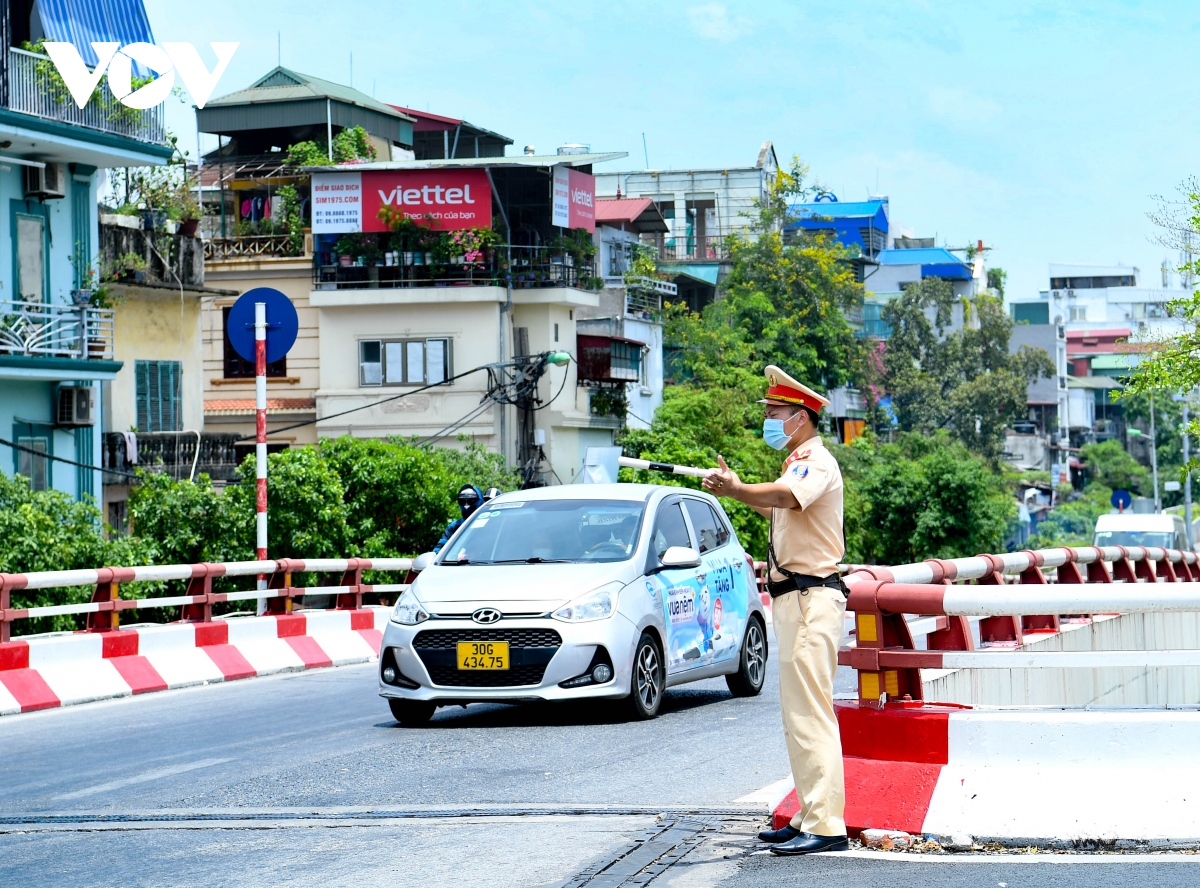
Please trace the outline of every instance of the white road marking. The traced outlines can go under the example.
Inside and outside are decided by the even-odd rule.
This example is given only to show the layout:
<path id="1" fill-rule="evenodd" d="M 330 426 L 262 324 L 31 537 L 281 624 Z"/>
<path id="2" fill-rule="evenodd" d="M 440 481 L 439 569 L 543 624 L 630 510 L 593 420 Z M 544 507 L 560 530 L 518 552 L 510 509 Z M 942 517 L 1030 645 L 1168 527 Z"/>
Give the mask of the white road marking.
<path id="1" fill-rule="evenodd" d="M 774 782 L 753 792 L 735 800 L 734 804 L 764 805 L 771 811 L 793 788 L 792 776 Z"/>
<path id="2" fill-rule="evenodd" d="M 1123 853 L 1083 854 L 1046 852 L 1024 853 L 1017 851 L 1010 853 L 980 854 L 967 853 L 923 854 L 879 851 L 868 849 L 857 849 L 848 851 L 824 852 L 821 856 L 832 856 L 918 863 L 953 863 L 1056 864 L 1092 863 L 1096 864 L 1177 863 L 1200 865 L 1200 855 L 1166 852 L 1153 854 L 1139 853 Z"/>
<path id="3" fill-rule="evenodd" d="M 203 768 L 218 765 L 232 760 L 228 758 L 213 758 L 156 769 L 137 775 L 108 782 L 68 793 L 55 796 L 55 800 L 71 800 L 143 783 L 150 782 Z"/>

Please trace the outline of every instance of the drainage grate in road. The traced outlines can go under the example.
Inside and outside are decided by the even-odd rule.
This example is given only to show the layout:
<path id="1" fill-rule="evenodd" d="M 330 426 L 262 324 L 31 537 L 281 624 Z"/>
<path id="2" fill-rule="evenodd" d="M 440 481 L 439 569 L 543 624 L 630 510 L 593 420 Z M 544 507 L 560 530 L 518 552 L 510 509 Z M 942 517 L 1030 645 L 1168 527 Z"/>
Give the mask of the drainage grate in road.
<path id="1" fill-rule="evenodd" d="M 682 816 L 665 818 L 612 858 L 601 861 L 562 883 L 561 888 L 620 888 L 646 885 L 685 856 L 711 834 L 722 830 L 722 819 L 715 817 L 694 817 Z"/>

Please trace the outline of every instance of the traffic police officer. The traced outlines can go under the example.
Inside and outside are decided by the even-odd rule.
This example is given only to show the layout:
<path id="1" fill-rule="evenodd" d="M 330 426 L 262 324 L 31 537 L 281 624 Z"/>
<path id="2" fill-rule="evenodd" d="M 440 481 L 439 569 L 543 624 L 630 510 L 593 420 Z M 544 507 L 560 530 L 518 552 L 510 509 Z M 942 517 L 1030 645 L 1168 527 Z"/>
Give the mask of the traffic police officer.
<path id="1" fill-rule="evenodd" d="M 800 854 L 848 849 L 844 816 L 845 794 L 841 742 L 833 702 L 833 681 L 847 604 L 837 566 L 844 554 L 843 523 L 843 484 L 839 465 L 824 445 L 817 428 L 819 411 L 830 402 L 773 365 L 764 369 L 768 382 L 763 437 L 768 446 L 789 451 L 778 482 L 744 484 L 719 456 L 720 468 L 711 470 L 702 483 L 709 492 L 743 501 L 771 521 L 768 549 L 768 589 L 773 600 L 773 623 L 779 650 L 779 675 L 781 707 L 789 756 L 800 808 L 787 826 L 758 834 L 778 854 Z"/>

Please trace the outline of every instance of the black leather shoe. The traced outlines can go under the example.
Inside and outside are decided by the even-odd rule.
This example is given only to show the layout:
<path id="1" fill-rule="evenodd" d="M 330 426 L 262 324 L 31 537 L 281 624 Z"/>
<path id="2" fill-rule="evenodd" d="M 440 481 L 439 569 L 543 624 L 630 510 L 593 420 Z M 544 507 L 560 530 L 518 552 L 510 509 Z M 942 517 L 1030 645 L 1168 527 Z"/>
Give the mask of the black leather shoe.
<path id="1" fill-rule="evenodd" d="M 849 849 L 848 836 L 822 836 L 801 832 L 794 838 L 770 848 L 771 853 L 779 855 L 802 855 L 822 852 L 845 851 Z"/>
<path id="2" fill-rule="evenodd" d="M 800 831 L 794 828 L 790 824 L 786 824 L 782 827 L 775 830 L 766 830 L 759 832 L 758 837 L 760 840 L 767 843 L 776 844 L 787 842 L 801 835 Z"/>

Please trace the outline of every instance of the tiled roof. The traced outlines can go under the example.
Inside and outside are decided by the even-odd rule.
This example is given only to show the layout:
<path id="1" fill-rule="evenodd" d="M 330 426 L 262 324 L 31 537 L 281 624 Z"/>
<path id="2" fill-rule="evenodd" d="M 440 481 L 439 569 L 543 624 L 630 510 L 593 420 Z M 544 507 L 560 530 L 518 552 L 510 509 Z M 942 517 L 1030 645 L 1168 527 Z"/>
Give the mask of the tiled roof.
<path id="1" fill-rule="evenodd" d="M 205 400 L 204 407 L 206 413 L 253 413 L 255 409 L 255 400 L 251 398 L 240 398 L 236 399 L 221 399 Z M 315 398 L 267 398 L 267 411 L 315 411 Z"/>
<path id="2" fill-rule="evenodd" d="M 648 198 L 621 198 L 619 199 L 596 199 L 594 208 L 596 222 L 615 221 L 634 221 L 652 204 L 652 200 Z"/>

